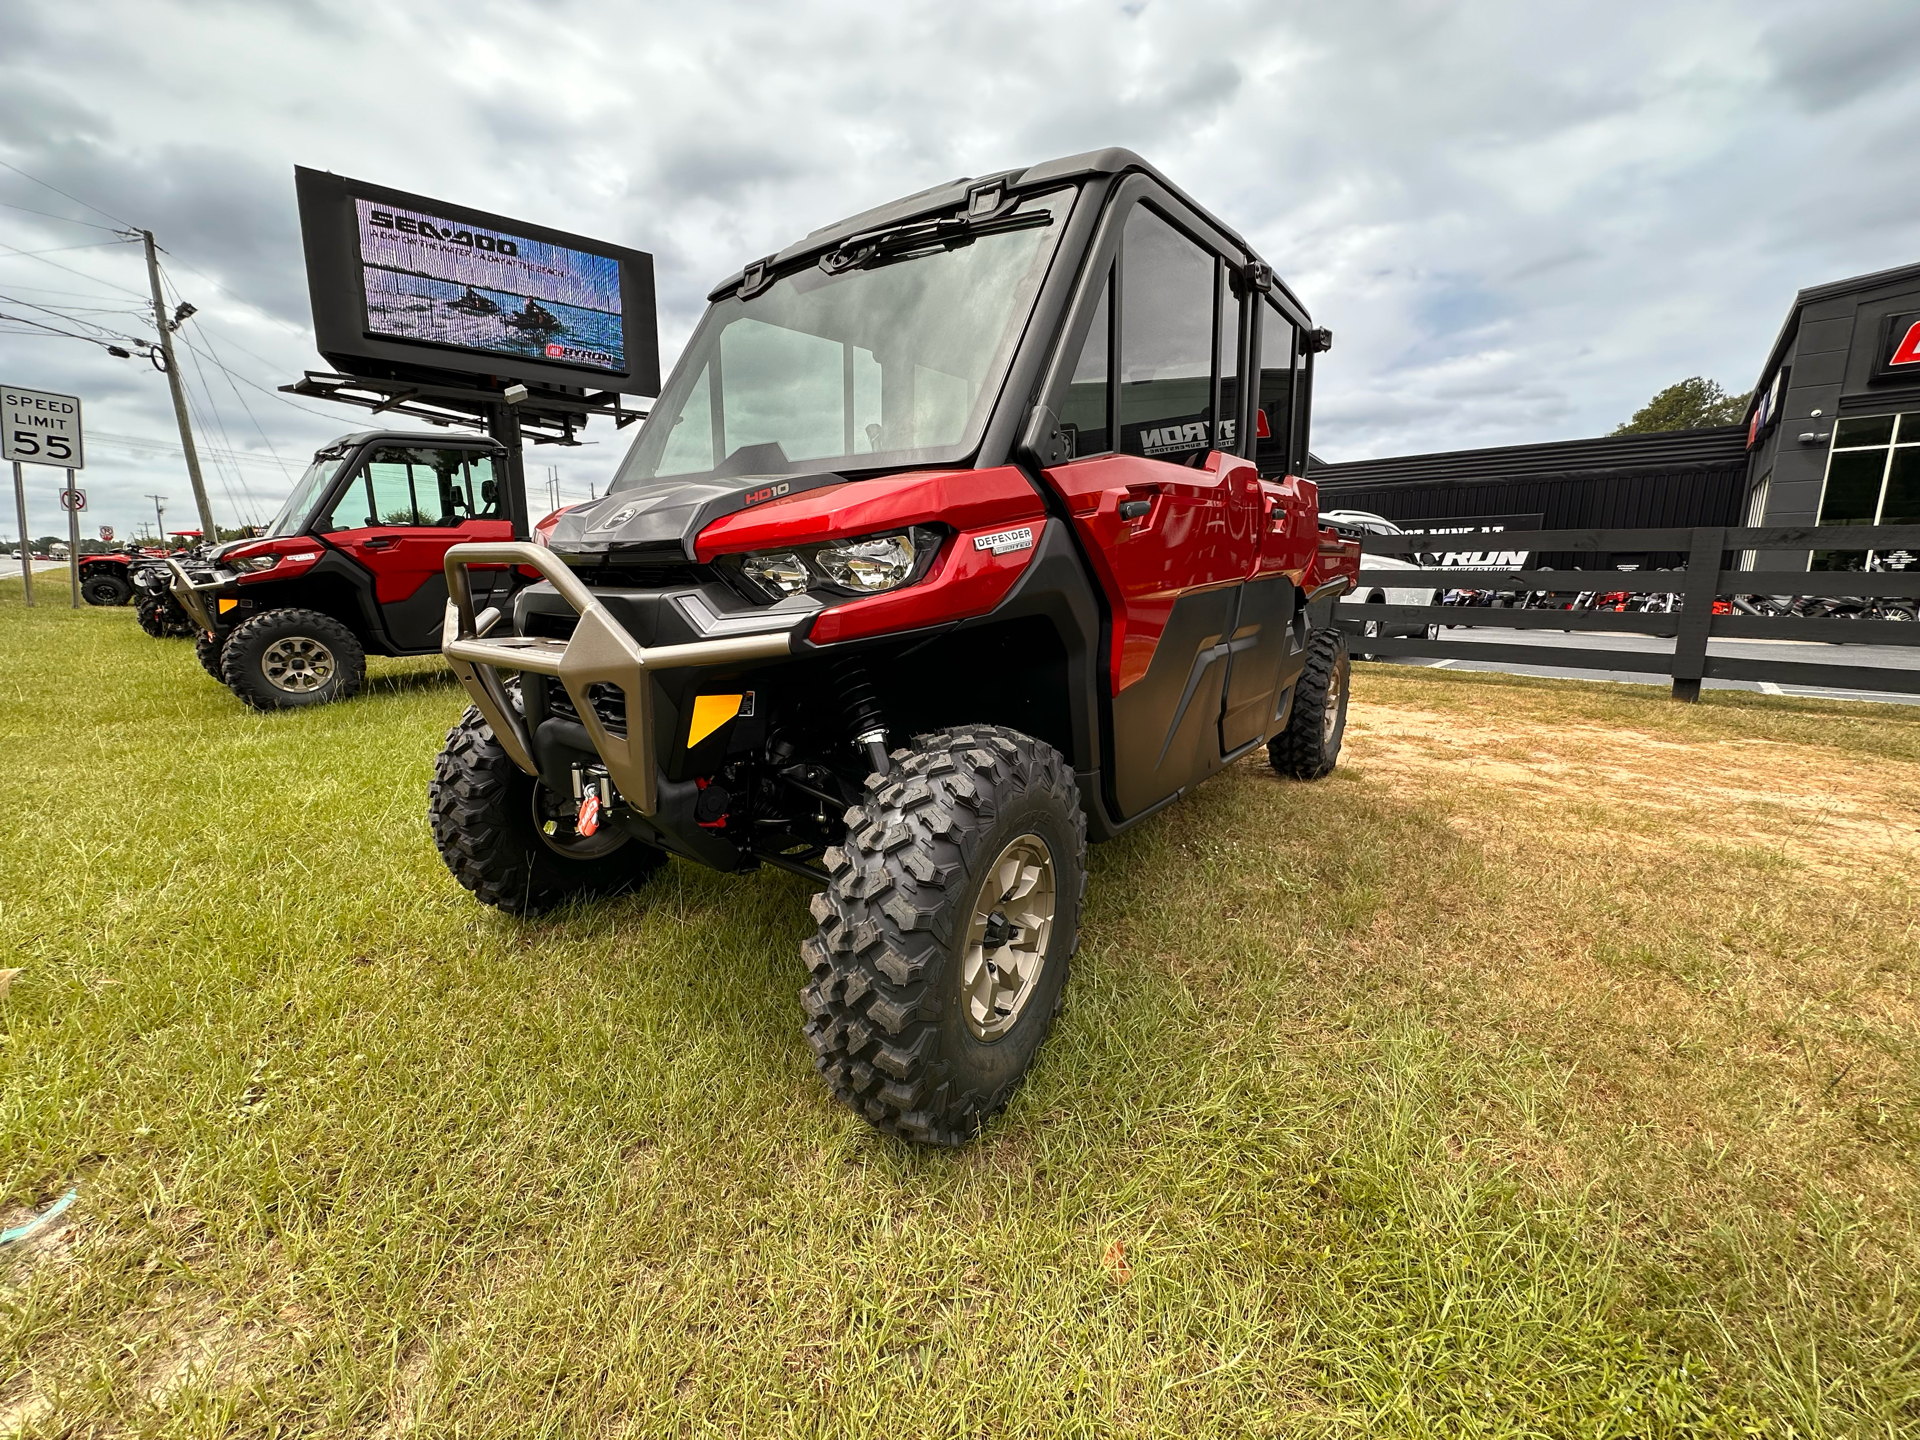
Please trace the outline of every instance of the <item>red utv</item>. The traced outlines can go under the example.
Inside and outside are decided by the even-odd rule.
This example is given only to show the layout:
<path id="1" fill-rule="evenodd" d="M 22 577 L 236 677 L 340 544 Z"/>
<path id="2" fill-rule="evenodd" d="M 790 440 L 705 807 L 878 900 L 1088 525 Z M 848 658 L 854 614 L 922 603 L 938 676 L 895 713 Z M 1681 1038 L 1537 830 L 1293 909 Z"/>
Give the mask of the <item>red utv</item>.
<path id="1" fill-rule="evenodd" d="M 138 567 L 150 563 L 165 552 L 139 549 L 130 545 L 118 550 L 82 554 L 79 569 L 82 598 L 90 605 L 111 607 L 125 605 L 135 594 L 134 572 Z"/>
<path id="2" fill-rule="evenodd" d="M 437 654 L 446 602 L 445 555 L 455 543 L 512 539 L 512 525 L 505 512 L 504 446 L 482 435 L 373 431 L 346 436 L 318 451 L 281 510 L 260 536 L 216 547 L 191 566 L 172 560 L 172 594 L 193 621 L 201 664 L 248 704 L 265 710 L 303 706 L 349 697 L 363 684 L 366 653 L 400 656 Z M 489 597 L 496 586 L 504 599 L 511 577 L 504 569 L 478 571 L 469 583 Z"/>
<path id="3" fill-rule="evenodd" d="M 1322 528 L 1306 464 L 1313 357 L 1330 339 L 1246 242 L 1135 155 L 1113 149 L 938 188 L 819 230 L 722 282 L 606 498 L 561 514 L 546 544 L 464 544 L 449 551 L 445 654 L 475 700 L 437 761 L 429 809 L 438 847 L 456 878 L 489 904 L 520 913 L 637 885 L 674 855 L 727 872 L 772 865 L 810 878 L 819 932 L 804 945 L 806 1036 L 832 1092 L 885 1131 L 924 1141 L 958 1144 L 1008 1101 L 1054 1019 L 1079 935 L 1088 843 L 1117 835 L 1260 748 L 1280 774 L 1311 780 L 1332 770 L 1343 738 L 1349 659 L 1331 609 L 1357 572 L 1359 547 Z M 493 608 L 474 589 L 496 564 L 530 565 L 545 578 Z"/>

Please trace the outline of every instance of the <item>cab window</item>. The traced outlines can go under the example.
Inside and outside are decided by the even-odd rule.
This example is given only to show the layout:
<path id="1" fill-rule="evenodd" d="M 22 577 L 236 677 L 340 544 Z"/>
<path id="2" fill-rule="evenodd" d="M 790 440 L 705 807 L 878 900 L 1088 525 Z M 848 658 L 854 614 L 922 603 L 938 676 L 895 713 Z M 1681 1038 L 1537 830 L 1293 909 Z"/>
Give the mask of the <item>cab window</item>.
<path id="1" fill-rule="evenodd" d="M 499 518 L 499 492 L 492 455 L 456 448 L 387 446 L 375 450 L 355 473 L 318 529 L 322 532 L 384 527 L 453 527 L 471 519 Z"/>
<path id="2" fill-rule="evenodd" d="M 1294 400 L 1298 367 L 1298 341 L 1295 327 L 1271 299 L 1264 301 L 1260 341 L 1261 353 L 1255 455 L 1258 470 L 1262 475 L 1276 476 L 1288 473 L 1298 464 L 1291 445 L 1295 410 Z"/>
<path id="3" fill-rule="evenodd" d="M 1147 206 L 1139 205 L 1129 214 L 1123 231 L 1119 384 L 1121 449 L 1124 453 L 1161 458 L 1176 463 L 1196 461 L 1211 448 L 1212 399 L 1216 352 L 1216 258 Z"/>
<path id="4" fill-rule="evenodd" d="M 1067 437 L 1069 458 L 1103 453 L 1111 449 L 1109 430 L 1110 315 L 1113 278 L 1111 268 L 1101 284 L 1095 312 L 1061 406 L 1060 421 L 1062 433 Z"/>

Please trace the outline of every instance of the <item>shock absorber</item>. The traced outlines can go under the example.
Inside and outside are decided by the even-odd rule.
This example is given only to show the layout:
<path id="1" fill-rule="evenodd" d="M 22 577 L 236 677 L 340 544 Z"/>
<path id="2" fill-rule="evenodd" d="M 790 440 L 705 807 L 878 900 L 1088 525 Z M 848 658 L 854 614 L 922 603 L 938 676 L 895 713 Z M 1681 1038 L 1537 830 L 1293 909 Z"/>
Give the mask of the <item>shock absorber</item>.
<path id="1" fill-rule="evenodd" d="M 849 657 L 835 662 L 831 674 L 842 699 L 844 721 L 856 747 L 864 750 L 874 772 L 884 775 L 890 771 L 884 716 L 872 683 L 864 665 L 856 659 Z"/>

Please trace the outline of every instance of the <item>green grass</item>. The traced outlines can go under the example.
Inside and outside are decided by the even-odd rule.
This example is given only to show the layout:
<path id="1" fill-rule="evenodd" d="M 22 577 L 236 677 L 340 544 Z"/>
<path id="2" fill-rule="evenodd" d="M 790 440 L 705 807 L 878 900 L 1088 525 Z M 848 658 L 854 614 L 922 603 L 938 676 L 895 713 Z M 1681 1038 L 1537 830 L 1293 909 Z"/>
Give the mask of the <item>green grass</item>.
<path id="1" fill-rule="evenodd" d="M 0 586 L 0 964 L 22 970 L 0 1005 L 0 1225 L 79 1185 L 71 1226 L 0 1259 L 0 1430 L 27 1434 L 1900 1436 L 1920 1429 L 1914 1164 L 1920 1131 L 1913 839 L 1920 812 L 1920 713 L 1747 696 L 1678 708 L 1641 689 L 1363 668 L 1347 766 L 1321 785 L 1286 784 L 1248 763 L 1094 856 L 1084 941 L 1060 1024 L 1011 1110 L 968 1150 L 928 1153 L 879 1137 L 826 1097 L 798 1031 L 806 886 L 781 873 L 727 878 L 677 863 L 637 896 L 520 923 L 472 904 L 434 855 L 423 812 L 430 762 L 464 697 L 432 663 L 378 661 L 361 699 L 309 713 L 258 717 L 201 674 L 186 644 L 141 636 L 129 611 L 26 609 Z M 1811 774 L 1833 774 L 1831 804 L 1801 796 Z M 1643 736 L 1630 765 L 1604 737 Z M 1887 834 L 1845 810 L 1864 796 Z"/>

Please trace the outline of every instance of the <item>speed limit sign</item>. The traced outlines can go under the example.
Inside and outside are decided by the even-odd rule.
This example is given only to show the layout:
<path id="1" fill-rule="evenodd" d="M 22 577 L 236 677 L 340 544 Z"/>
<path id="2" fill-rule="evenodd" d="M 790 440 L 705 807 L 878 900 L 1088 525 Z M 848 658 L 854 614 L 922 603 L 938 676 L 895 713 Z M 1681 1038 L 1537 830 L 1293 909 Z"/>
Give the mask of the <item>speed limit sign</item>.
<path id="1" fill-rule="evenodd" d="M 77 470 L 84 468 L 84 459 L 80 401 L 77 397 L 0 385 L 0 460 L 48 465 Z"/>

